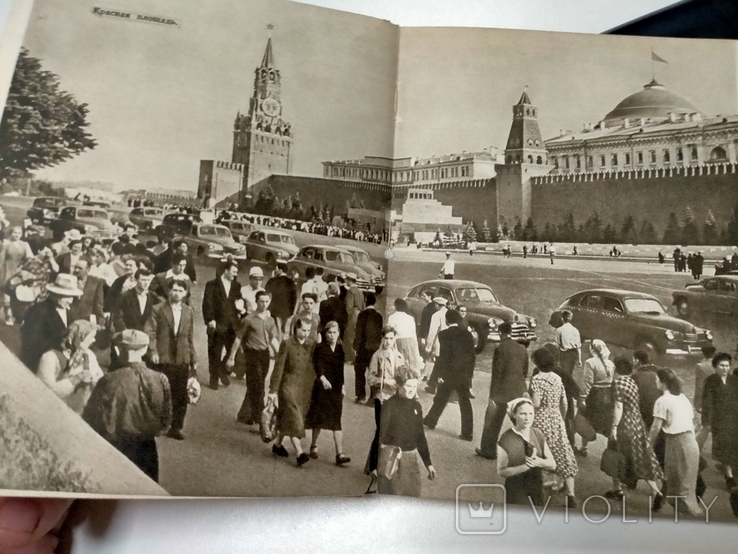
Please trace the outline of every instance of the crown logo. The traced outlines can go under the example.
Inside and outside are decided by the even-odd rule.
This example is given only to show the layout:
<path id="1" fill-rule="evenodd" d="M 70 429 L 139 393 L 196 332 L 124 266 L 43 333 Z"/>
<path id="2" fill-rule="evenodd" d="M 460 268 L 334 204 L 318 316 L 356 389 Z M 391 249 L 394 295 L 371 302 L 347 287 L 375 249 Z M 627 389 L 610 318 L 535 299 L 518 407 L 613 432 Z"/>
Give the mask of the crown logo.
<path id="1" fill-rule="evenodd" d="M 468 503 L 469 514 L 471 518 L 483 518 L 490 519 L 493 517 L 493 513 L 494 503 L 491 503 L 489 509 L 487 510 L 484 509 L 483 502 L 479 501 L 479 509 L 474 509 L 471 503 Z"/>

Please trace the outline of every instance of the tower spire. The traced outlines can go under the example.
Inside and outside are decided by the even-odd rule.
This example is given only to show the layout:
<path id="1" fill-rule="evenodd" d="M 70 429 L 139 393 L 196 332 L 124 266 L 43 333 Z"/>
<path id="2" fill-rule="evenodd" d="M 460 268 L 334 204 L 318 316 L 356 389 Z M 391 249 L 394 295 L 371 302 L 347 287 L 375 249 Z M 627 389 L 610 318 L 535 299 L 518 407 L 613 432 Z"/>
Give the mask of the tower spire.
<path id="1" fill-rule="evenodd" d="M 270 68 L 274 66 L 274 57 L 272 49 L 272 32 L 274 28 L 274 24 L 267 24 L 268 35 L 268 39 L 265 51 L 260 68 Z"/>

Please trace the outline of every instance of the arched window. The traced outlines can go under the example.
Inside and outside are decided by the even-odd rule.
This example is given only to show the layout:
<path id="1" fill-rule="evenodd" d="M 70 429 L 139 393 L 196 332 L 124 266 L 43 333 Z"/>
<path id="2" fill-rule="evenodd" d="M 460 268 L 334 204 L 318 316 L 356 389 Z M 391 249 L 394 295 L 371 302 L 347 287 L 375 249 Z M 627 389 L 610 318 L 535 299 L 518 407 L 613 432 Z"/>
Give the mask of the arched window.
<path id="1" fill-rule="evenodd" d="M 541 156 L 538 156 L 536 162 L 538 164 L 543 164 L 543 161 Z"/>
<path id="2" fill-rule="evenodd" d="M 530 116 L 530 109 L 526 109 L 526 115 L 529 116 Z"/>
<path id="3" fill-rule="evenodd" d="M 716 147 L 710 152 L 709 161 L 723 161 L 727 160 L 727 155 L 725 150 L 721 147 Z"/>
<path id="4" fill-rule="evenodd" d="M 528 155 L 527 157 L 528 163 L 533 163 L 533 157 L 532 155 Z"/>

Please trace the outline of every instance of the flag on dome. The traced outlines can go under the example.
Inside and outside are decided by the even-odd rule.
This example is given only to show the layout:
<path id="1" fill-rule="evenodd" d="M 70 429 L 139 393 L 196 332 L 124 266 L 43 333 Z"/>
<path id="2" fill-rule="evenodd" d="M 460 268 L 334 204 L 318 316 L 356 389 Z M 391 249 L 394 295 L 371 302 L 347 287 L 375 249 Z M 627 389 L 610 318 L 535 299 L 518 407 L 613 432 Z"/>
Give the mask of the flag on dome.
<path id="1" fill-rule="evenodd" d="M 652 50 L 652 61 L 654 61 L 664 63 L 668 63 L 668 62 L 657 54 Z"/>

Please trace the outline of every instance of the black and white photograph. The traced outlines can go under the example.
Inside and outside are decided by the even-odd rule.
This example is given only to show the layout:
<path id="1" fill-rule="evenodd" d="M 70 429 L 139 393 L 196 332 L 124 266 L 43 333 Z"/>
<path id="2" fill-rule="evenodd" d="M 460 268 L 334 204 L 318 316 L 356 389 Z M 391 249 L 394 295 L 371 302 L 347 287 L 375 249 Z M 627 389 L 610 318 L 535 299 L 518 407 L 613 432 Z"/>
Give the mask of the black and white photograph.
<path id="1" fill-rule="evenodd" d="M 738 510 L 738 394 L 736 313 L 738 309 L 738 97 L 736 46 L 732 41 L 601 36 L 494 29 L 399 27 L 387 21 L 287 2 L 220 0 L 199 6 L 140 0 L 105 7 L 69 0 L 36 0 L 14 73 L 0 129 L 0 263 L 2 360 L 13 371 L 4 375 L 0 406 L 7 451 L 0 455 L 0 489 L 13 494 L 30 491 L 106 495 L 216 497 L 389 495 L 456 501 L 458 532 L 499 523 L 493 505 L 520 505 L 537 516 L 546 512 L 651 520 L 733 521 Z"/>

